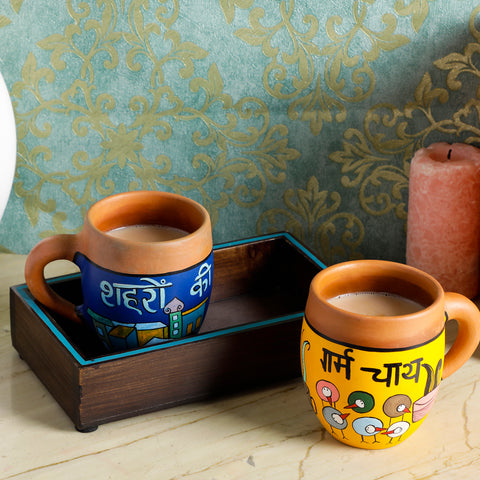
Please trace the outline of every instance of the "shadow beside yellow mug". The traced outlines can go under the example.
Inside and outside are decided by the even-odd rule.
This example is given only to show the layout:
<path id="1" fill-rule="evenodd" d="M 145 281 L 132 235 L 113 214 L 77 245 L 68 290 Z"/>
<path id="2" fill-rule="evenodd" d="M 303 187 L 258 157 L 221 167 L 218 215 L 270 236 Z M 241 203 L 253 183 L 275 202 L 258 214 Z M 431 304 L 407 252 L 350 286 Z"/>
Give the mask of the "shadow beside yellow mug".
<path id="1" fill-rule="evenodd" d="M 410 436 L 421 424 L 432 407 L 441 381 L 461 367 L 473 354 L 480 340 L 480 313 L 474 303 L 459 294 L 445 292 L 433 277 L 417 269 L 400 263 L 372 260 L 358 260 L 331 266 L 316 275 L 311 284 L 302 325 L 301 344 L 302 372 L 313 409 L 325 429 L 339 441 L 352 446 L 368 449 L 380 449 L 396 445 Z M 408 309 L 372 314 L 376 298 L 409 303 Z M 454 318 L 458 323 L 458 333 L 453 345 L 445 356 L 445 322 Z M 357 309 L 348 303 L 352 299 L 366 301 Z"/>
<path id="2" fill-rule="evenodd" d="M 156 191 L 136 191 L 112 195 L 97 202 L 88 210 L 81 232 L 74 235 L 57 235 L 44 239 L 34 247 L 27 258 L 25 269 L 26 282 L 34 297 L 50 309 L 75 322 L 87 324 L 109 351 L 115 351 L 148 346 L 170 339 L 177 339 L 197 332 L 203 321 L 211 294 L 213 274 L 213 248 L 210 218 L 206 209 L 191 199 L 172 193 Z M 76 306 L 57 294 L 44 279 L 44 266 L 57 259 L 68 259 L 79 266 L 81 274 L 83 305 Z M 140 238 L 140 230 L 155 234 L 155 240 Z M 129 235 L 125 237 L 125 230 L 131 228 Z"/>

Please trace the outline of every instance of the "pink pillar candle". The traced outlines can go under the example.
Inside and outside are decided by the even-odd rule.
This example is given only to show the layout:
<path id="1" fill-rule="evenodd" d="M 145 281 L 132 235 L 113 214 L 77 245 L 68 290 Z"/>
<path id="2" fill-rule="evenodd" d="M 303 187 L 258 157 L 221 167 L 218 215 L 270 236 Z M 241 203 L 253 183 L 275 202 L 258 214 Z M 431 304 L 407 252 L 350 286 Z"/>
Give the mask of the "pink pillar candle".
<path id="1" fill-rule="evenodd" d="M 445 290 L 460 293 L 472 299 L 479 291 L 480 259 L 480 150 L 473 146 L 459 143 L 453 144 L 442 142 L 418 150 L 412 159 L 410 169 L 407 238 L 406 259 L 407 263 L 432 275 L 440 282 Z"/>

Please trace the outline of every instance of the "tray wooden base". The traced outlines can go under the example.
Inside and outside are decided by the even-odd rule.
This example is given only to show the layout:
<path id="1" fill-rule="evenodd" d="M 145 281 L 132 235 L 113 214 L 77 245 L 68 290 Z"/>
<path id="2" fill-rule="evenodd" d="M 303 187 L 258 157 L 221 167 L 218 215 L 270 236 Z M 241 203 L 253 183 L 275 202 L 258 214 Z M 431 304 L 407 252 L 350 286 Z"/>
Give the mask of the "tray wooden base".
<path id="1" fill-rule="evenodd" d="M 136 350 L 110 354 L 84 329 L 49 311 L 33 299 L 26 285 L 11 286 L 10 292 L 12 344 L 52 394 L 80 431 L 92 431 L 100 424 L 189 402 L 270 384 L 300 375 L 299 344 L 301 321 L 311 279 L 324 265 L 289 234 L 281 233 L 218 246 L 214 250 L 214 272 L 212 297 L 206 318 L 198 335 Z M 79 275 L 71 275 L 50 280 L 52 287 L 77 305 L 82 302 Z"/>

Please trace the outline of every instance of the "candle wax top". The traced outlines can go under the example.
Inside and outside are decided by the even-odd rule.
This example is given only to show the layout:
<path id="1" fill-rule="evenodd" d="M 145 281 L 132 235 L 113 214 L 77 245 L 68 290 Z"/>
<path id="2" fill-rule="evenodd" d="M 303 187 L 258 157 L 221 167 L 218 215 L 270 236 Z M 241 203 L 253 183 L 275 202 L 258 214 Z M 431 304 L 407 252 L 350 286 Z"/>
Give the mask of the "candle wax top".
<path id="1" fill-rule="evenodd" d="M 431 164 L 440 163 L 448 164 L 449 167 L 460 167 L 467 164 L 476 163 L 480 163 L 480 149 L 479 149 L 472 145 L 457 143 L 450 144 L 446 142 L 440 142 L 431 145 L 416 152 L 412 162 L 421 160 L 423 164 L 428 164 L 429 160 L 433 163 Z"/>

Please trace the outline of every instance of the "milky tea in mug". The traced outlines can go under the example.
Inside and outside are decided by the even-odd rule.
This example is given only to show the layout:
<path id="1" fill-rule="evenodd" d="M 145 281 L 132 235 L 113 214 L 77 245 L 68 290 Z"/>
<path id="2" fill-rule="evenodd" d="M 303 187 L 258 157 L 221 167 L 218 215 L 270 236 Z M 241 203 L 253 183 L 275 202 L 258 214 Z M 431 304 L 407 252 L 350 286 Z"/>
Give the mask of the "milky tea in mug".
<path id="1" fill-rule="evenodd" d="M 138 242 L 155 242 L 173 240 L 188 235 L 187 231 L 175 227 L 164 225 L 137 224 L 137 225 L 122 226 L 108 231 L 108 234 L 115 237 Z"/>
<path id="2" fill-rule="evenodd" d="M 329 303 L 337 307 L 350 312 L 366 315 L 384 316 L 405 315 L 421 310 L 423 306 L 417 302 L 398 295 L 394 295 L 386 292 L 354 292 L 339 295 L 335 297 L 328 299 Z"/>
<path id="3" fill-rule="evenodd" d="M 87 213 L 82 230 L 77 235 L 55 235 L 42 241 L 34 247 L 27 258 L 25 273 L 27 285 L 36 299 L 57 313 L 75 322 L 87 325 L 109 351 L 116 351 L 154 345 L 172 339 L 177 339 L 198 332 L 206 313 L 211 294 L 213 275 L 213 249 L 210 218 L 205 208 L 191 199 L 171 193 L 154 191 L 136 191 L 109 196 L 94 204 Z M 44 266 L 55 259 L 68 259 L 80 268 L 83 304 L 75 306 L 50 288 L 43 275 Z"/>
<path id="4" fill-rule="evenodd" d="M 394 446 L 407 438 L 417 429 L 433 406 L 441 380 L 454 372 L 473 354 L 480 340 L 480 312 L 470 300 L 458 294 L 446 293 L 434 278 L 412 267 L 400 263 L 370 260 L 360 260 L 331 266 L 317 274 L 311 283 L 302 326 L 301 341 L 301 359 L 303 376 L 313 410 L 325 429 L 336 439 L 349 445 L 367 449 L 379 449 Z M 445 356 L 445 321 L 453 318 L 458 322 L 458 336 Z"/>

